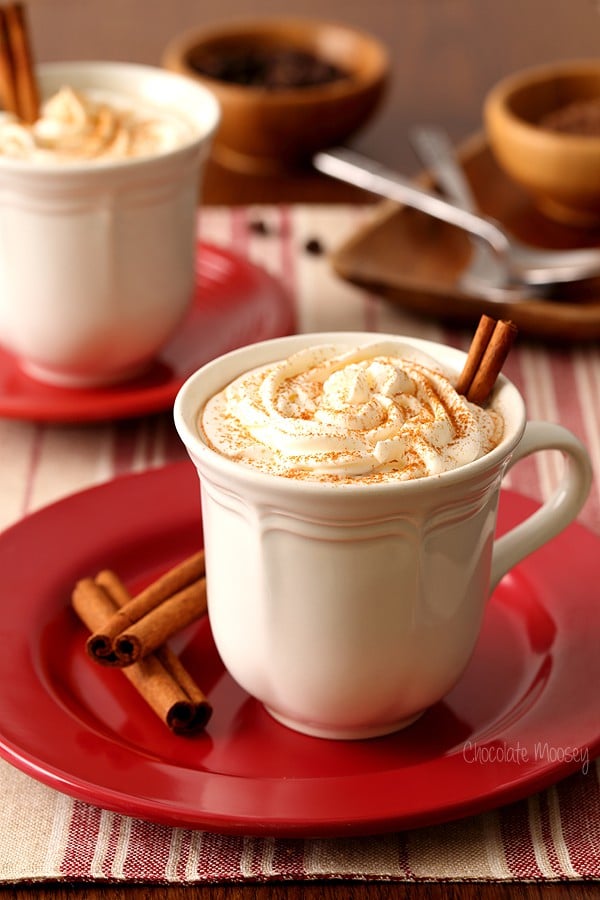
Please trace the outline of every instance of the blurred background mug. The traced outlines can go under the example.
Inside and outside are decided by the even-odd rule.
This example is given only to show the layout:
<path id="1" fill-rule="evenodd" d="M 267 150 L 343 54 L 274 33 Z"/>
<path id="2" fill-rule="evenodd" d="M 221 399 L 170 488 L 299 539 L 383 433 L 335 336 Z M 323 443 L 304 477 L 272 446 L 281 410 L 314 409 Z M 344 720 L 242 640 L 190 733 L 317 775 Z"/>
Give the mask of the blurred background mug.
<path id="1" fill-rule="evenodd" d="M 199 428 L 199 416 L 207 400 L 238 376 L 258 366 L 286 358 L 299 349 L 326 343 L 349 349 L 375 340 L 411 345 L 433 357 L 446 371 L 459 373 L 466 355 L 456 349 L 409 337 L 362 333 L 301 334 L 248 346 L 208 363 L 186 381 L 175 400 L 175 424 L 200 477 L 210 623 L 219 653 L 233 678 L 286 726 L 312 735 L 341 739 L 373 737 L 402 728 L 443 697 L 462 675 L 474 648 L 489 595 L 502 576 L 520 560 L 556 535 L 579 513 L 591 485 L 591 464 L 586 450 L 576 437 L 558 424 L 527 421 L 524 402 L 516 387 L 501 375 L 491 404 L 505 420 L 501 443 L 480 458 L 452 470 L 407 481 L 351 482 L 297 480 L 262 472 L 217 453 L 207 445 Z M 561 450 L 567 460 L 562 480 L 552 497 L 533 515 L 494 541 L 501 481 L 508 468 L 528 454 L 545 449 Z"/>
<path id="2" fill-rule="evenodd" d="M 40 158 L 23 159 L 0 156 L 0 343 L 17 357 L 27 373 L 43 381 L 70 386 L 92 386 L 121 380 L 142 372 L 180 324 L 193 300 L 196 262 L 196 220 L 201 174 L 220 115 L 217 101 L 210 92 L 187 79 L 152 67 L 110 62 L 68 62 L 39 66 L 39 83 L 43 99 L 53 95 L 65 84 L 81 92 L 107 92 L 135 110 L 137 105 L 179 119 L 186 129 L 185 137 L 172 148 L 144 157 L 84 159 L 55 162 Z"/>

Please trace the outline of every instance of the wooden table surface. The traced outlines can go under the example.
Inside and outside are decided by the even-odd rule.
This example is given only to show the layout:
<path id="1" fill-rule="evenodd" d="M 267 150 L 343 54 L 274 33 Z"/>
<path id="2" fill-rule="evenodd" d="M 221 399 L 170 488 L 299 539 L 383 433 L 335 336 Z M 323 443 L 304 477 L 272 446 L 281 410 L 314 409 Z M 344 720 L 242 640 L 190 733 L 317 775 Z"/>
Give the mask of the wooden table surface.
<path id="1" fill-rule="evenodd" d="M 108 900 L 214 900 L 388 900 L 392 898 L 399 900 L 509 900 L 597 900 L 599 893 L 598 883 L 539 884 L 533 883 L 508 884 L 490 883 L 423 883 L 415 884 L 371 882 L 317 882 L 229 885 L 129 886 L 105 884 L 96 885 L 61 884 L 6 887 L 0 889 L 1 900 Z"/>

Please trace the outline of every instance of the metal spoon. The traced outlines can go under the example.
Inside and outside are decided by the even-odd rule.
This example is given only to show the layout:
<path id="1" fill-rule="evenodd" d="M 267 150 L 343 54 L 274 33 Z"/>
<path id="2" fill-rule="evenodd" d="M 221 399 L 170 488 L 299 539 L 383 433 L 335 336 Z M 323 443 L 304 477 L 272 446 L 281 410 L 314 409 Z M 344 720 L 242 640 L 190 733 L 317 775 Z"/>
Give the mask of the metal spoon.
<path id="1" fill-rule="evenodd" d="M 411 142 L 421 162 L 434 178 L 437 184 L 451 202 L 464 209 L 474 213 L 478 212 L 477 204 L 469 183 L 463 170 L 456 158 L 453 146 L 446 132 L 436 126 L 421 126 L 411 128 L 410 135 Z M 488 299 L 507 300 L 516 299 L 515 294 L 522 296 L 541 292 L 540 286 L 524 285 L 507 285 L 505 266 L 488 244 L 476 237 L 472 236 L 473 252 L 468 267 L 460 274 L 459 285 L 468 292 L 484 292 Z"/>
<path id="2" fill-rule="evenodd" d="M 454 225 L 487 242 L 504 268 L 504 285 L 547 285 L 584 279 L 600 274 L 600 249 L 586 249 L 563 251 L 542 250 L 522 244 L 511 237 L 494 221 L 453 204 L 436 194 L 418 186 L 383 166 L 349 149 L 337 148 L 320 152 L 312 158 L 316 169 L 331 176 L 363 188 L 373 193 L 412 207 Z"/>

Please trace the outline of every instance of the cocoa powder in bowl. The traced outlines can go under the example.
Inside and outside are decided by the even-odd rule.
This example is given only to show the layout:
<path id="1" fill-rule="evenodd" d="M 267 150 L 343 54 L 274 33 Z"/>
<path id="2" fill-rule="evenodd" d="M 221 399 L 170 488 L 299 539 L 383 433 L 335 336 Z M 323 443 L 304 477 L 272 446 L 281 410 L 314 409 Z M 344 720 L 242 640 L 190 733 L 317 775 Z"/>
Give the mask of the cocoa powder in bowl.
<path id="1" fill-rule="evenodd" d="M 574 101 L 568 104 L 561 106 L 542 117 L 539 123 L 541 127 L 554 131 L 569 134 L 585 136 L 600 136 L 600 97 L 594 97 L 589 99 Z"/>

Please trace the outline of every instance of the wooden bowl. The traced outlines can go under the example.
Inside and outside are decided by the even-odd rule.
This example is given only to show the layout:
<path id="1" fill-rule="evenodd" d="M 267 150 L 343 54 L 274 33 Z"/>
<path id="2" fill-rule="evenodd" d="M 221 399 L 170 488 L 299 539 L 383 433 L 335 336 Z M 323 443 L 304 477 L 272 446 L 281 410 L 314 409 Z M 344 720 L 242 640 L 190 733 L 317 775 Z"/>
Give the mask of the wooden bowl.
<path id="1" fill-rule="evenodd" d="M 214 156 L 222 163 L 239 170 L 255 172 L 275 172 L 307 164 L 316 151 L 341 143 L 363 126 L 373 114 L 383 94 L 389 73 L 389 59 L 385 47 L 371 36 L 344 25 L 306 19 L 276 18 L 229 24 L 189 32 L 172 40 L 165 49 L 162 62 L 165 67 L 201 82 L 215 94 L 221 106 L 221 124 L 213 145 Z M 238 84 L 200 73 L 194 63 L 207 55 L 234 59 L 237 54 L 268 53 L 282 49 L 303 52 L 342 71 L 345 76 L 323 84 L 269 88 L 259 85 Z"/>
<path id="2" fill-rule="evenodd" d="M 490 91 L 484 103 L 484 119 L 491 148 L 499 165 L 531 195 L 538 208 L 549 217 L 566 224 L 585 226 L 600 225 L 600 60 L 578 60 L 537 67 L 507 77 Z M 553 130 L 549 125 L 549 116 L 560 119 L 563 127 L 572 130 Z M 578 133 L 572 129 L 582 127 L 583 120 L 589 133 Z"/>

